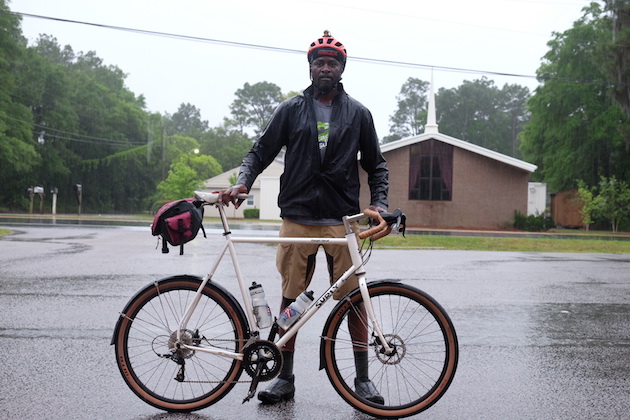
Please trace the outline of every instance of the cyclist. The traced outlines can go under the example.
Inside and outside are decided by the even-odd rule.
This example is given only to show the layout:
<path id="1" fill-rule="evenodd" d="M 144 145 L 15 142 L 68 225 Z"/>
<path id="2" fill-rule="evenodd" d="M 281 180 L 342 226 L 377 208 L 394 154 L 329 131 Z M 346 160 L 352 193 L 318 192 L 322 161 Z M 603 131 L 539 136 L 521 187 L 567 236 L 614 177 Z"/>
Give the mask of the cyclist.
<path id="1" fill-rule="evenodd" d="M 371 114 L 367 108 L 346 93 L 340 81 L 346 65 L 347 53 L 342 43 L 325 31 L 323 36 L 312 43 L 307 53 L 312 83 L 303 93 L 287 100 L 279 105 L 265 129 L 243 160 L 236 185 L 220 193 L 219 201 L 240 205 L 236 195 L 248 192 L 257 176 L 273 161 L 282 148 L 286 146 L 284 172 L 281 178 L 278 202 L 283 220 L 280 232 L 281 237 L 343 237 L 345 233 L 341 216 L 359 213 L 359 162 L 368 175 L 372 210 L 382 212 L 387 210 L 388 176 L 387 164 L 381 153 Z M 282 310 L 297 298 L 309 286 L 314 270 L 318 245 L 297 245 L 279 244 L 276 264 L 282 278 Z M 364 313 L 350 318 L 350 328 L 353 340 L 356 371 L 355 384 L 356 392 L 366 399 L 383 405 L 384 400 L 368 376 L 367 355 L 367 332 Z M 273 403 L 293 398 L 295 391 L 293 369 L 294 337 L 281 349 L 284 361 L 280 375 L 257 397 L 264 403 Z M 340 277 L 352 263 L 346 245 L 324 245 L 331 281 Z M 354 274 L 343 288 L 335 292 L 334 298 L 339 299 L 359 285 Z M 356 159 L 360 151 L 360 162 Z"/>

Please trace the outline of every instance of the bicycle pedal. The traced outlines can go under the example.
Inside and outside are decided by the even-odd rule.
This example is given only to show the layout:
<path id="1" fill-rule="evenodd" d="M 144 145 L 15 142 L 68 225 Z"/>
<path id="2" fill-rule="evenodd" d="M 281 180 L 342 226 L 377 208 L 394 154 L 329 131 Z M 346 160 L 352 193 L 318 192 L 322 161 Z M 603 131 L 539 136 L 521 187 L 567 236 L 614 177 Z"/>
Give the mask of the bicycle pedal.
<path id="1" fill-rule="evenodd" d="M 242 403 L 243 404 L 251 399 L 255 395 L 257 387 L 259 382 L 259 378 L 257 376 L 252 378 L 252 381 L 249 390 L 248 394 L 247 394 Z"/>
<path id="2" fill-rule="evenodd" d="M 243 400 L 242 403 L 243 404 L 252 399 L 255 394 L 256 390 L 255 389 L 251 390 L 250 388 L 250 391 Z"/>

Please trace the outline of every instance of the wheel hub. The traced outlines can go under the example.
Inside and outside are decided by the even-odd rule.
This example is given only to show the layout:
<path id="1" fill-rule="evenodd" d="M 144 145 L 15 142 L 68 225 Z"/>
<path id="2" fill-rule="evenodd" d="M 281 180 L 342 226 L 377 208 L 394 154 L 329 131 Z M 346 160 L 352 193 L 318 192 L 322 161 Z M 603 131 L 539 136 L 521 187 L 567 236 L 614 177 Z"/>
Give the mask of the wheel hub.
<path id="1" fill-rule="evenodd" d="M 182 359 L 187 359 L 191 357 L 195 354 L 195 350 L 186 348 L 185 346 L 199 346 L 201 339 L 199 335 L 199 331 L 182 330 L 180 334 L 180 340 L 177 339 L 177 331 L 172 332 L 169 337 L 167 345 L 170 352 L 178 357 Z"/>
<path id="2" fill-rule="evenodd" d="M 384 337 L 388 345 L 392 350 L 390 354 L 387 354 L 385 347 L 378 338 L 372 343 L 377 357 L 383 364 L 395 365 L 400 363 L 404 358 L 406 354 L 406 346 L 402 338 L 395 334 L 384 334 Z"/>

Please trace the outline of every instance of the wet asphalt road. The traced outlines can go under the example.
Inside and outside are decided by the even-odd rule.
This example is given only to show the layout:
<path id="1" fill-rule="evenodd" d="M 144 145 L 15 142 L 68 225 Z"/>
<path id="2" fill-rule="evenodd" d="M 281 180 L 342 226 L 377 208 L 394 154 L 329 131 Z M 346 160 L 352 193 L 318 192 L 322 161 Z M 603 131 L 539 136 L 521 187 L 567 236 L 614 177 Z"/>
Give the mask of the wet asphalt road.
<path id="1" fill-rule="evenodd" d="M 397 278 L 423 289 L 440 301 L 453 320 L 460 340 L 460 361 L 456 377 L 447 394 L 434 406 L 413 419 L 630 419 L 630 254 L 554 254 L 440 251 L 436 250 L 375 250 L 367 267 L 371 279 Z M 173 274 L 204 274 L 222 238 L 199 239 L 186 246 L 186 255 L 161 254 L 148 228 L 52 227 L 9 226 L 16 234 L 0 239 L 0 419 L 132 419 L 136 420 L 179 419 L 229 420 L 238 419 L 370 419 L 344 403 L 329 384 L 325 372 L 317 370 L 318 338 L 331 302 L 298 335 L 295 400 L 276 407 L 260 406 L 256 400 L 241 405 L 248 384 L 240 384 L 216 405 L 192 414 L 167 414 L 145 404 L 128 389 L 118 371 L 109 339 L 119 312 L 134 292 L 150 281 Z M 245 275 L 262 283 L 274 309 L 280 304 L 279 281 L 275 269 L 275 247 L 241 244 L 237 246 Z M 234 277 L 224 263 L 215 279 L 235 293 Z M 321 258 L 313 289 L 322 292 L 326 279 Z"/>

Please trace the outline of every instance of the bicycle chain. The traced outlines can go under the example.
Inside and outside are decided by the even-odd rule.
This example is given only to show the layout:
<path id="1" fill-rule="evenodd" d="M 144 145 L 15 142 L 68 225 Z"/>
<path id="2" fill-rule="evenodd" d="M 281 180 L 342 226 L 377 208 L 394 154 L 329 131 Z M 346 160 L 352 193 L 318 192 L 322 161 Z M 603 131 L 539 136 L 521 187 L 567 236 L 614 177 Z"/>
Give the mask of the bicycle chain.
<path id="1" fill-rule="evenodd" d="M 223 381 L 190 381 L 186 380 L 181 382 L 182 383 L 205 383 L 222 384 L 229 383 L 233 384 L 244 383 L 250 383 L 253 381 L 229 381 L 231 382 Z"/>
<path id="2" fill-rule="evenodd" d="M 233 384 L 246 383 L 251 383 L 252 381 L 217 381 L 197 381 L 185 380 L 181 382 L 184 383 L 194 383 L 201 384 L 199 383 L 218 384 L 222 384 L 229 383 Z M 233 342 L 237 341 L 242 342 L 247 342 L 248 340 L 243 339 L 239 340 L 227 339 L 220 339 L 216 338 L 218 339 L 213 339 L 211 340 L 205 339 L 205 341 L 211 344 L 210 341 L 215 342 Z"/>

